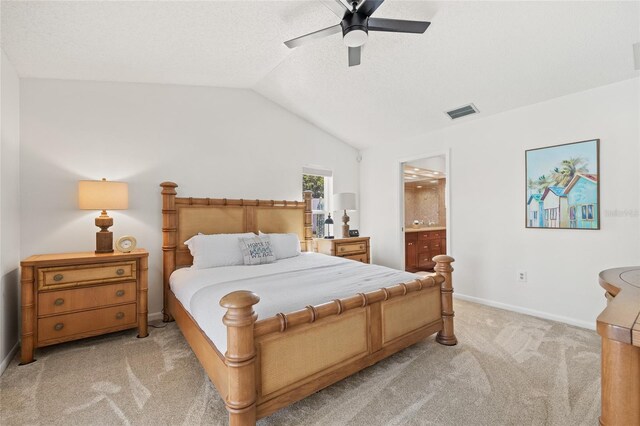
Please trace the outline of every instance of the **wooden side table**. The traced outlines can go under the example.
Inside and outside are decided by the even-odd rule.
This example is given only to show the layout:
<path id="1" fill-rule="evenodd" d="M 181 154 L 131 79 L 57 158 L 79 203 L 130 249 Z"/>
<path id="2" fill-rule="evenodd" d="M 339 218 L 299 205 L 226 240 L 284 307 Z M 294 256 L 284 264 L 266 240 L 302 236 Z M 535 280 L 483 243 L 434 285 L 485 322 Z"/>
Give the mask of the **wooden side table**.
<path id="1" fill-rule="evenodd" d="M 132 328 L 138 328 L 138 337 L 146 337 L 148 333 L 147 319 L 148 253 L 142 248 L 128 253 L 97 254 L 92 252 L 35 255 L 21 262 L 22 329 L 21 364 L 33 363 L 35 348 Z"/>
<path id="2" fill-rule="evenodd" d="M 370 263 L 370 237 L 354 237 L 352 238 L 326 239 L 318 239 L 314 240 L 314 251 L 328 255 L 341 257 L 366 263 Z"/>
<path id="3" fill-rule="evenodd" d="M 606 426 L 625 425 L 640 425 L 640 266 L 632 267 L 609 269 L 599 273 L 600 286 L 605 289 L 608 302 L 606 309 L 597 317 L 597 331 L 602 340 L 601 365 L 601 410 L 600 425 Z"/>

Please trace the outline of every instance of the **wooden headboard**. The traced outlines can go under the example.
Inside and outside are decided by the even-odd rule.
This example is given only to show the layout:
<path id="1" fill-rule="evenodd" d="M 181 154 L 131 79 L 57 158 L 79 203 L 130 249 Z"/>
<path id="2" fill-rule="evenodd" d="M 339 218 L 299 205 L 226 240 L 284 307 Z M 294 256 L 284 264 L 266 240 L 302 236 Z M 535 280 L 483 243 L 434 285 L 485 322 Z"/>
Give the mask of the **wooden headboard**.
<path id="1" fill-rule="evenodd" d="M 197 233 L 209 234 L 254 232 L 275 233 L 297 233 L 301 243 L 301 250 L 312 251 L 312 231 L 311 192 L 306 190 L 303 194 L 304 201 L 247 200 L 239 199 L 177 197 L 177 184 L 172 182 L 164 182 L 160 184 L 162 188 L 163 276 L 164 302 L 165 316 L 168 311 L 167 300 L 169 289 L 169 279 L 172 272 L 178 268 L 192 265 L 193 259 L 187 247 L 183 243 Z"/>

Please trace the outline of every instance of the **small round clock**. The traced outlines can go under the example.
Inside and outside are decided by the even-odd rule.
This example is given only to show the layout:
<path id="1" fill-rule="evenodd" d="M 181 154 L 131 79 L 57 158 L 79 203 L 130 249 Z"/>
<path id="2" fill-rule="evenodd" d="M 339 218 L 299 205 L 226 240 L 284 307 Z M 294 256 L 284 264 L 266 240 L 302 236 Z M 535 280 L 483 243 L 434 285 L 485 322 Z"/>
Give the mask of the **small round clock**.
<path id="1" fill-rule="evenodd" d="M 136 243 L 137 245 L 136 239 L 132 236 L 121 236 L 116 242 L 115 246 L 118 251 L 124 253 L 128 253 L 132 251 L 136 248 Z"/>

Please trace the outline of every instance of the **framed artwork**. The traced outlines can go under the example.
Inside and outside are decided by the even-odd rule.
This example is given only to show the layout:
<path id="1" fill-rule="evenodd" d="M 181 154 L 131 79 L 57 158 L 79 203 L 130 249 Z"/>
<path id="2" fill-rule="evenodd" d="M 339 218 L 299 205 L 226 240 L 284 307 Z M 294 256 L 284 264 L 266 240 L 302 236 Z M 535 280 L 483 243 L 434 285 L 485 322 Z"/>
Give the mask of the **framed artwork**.
<path id="1" fill-rule="evenodd" d="M 573 229 L 600 229 L 599 158 L 599 139 L 584 141 L 528 150 L 525 153 L 526 192 L 525 222 L 527 228 Z"/>

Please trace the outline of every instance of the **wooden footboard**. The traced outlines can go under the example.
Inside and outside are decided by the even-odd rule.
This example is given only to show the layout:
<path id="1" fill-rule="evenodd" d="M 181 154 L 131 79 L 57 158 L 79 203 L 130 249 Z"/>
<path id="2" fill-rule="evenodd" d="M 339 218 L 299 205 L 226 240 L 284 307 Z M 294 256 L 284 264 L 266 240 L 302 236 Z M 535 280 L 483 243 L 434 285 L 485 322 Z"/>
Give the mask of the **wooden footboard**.
<path id="1" fill-rule="evenodd" d="M 252 306 L 259 302 L 259 297 L 248 291 L 238 291 L 228 294 L 219 303 L 228 310 L 223 320 L 228 329 L 225 361 L 228 371 L 228 391 L 226 403 L 232 425 L 253 425 L 256 420 L 305 397 L 437 332 L 437 341 L 446 345 L 457 344 L 453 329 L 451 267 L 452 257 L 442 255 L 434 259 L 437 263 L 436 275 L 322 304 L 286 314 L 280 313 L 273 317 L 257 321 Z"/>

